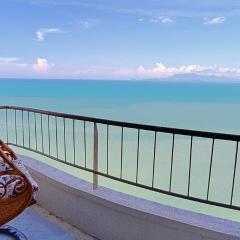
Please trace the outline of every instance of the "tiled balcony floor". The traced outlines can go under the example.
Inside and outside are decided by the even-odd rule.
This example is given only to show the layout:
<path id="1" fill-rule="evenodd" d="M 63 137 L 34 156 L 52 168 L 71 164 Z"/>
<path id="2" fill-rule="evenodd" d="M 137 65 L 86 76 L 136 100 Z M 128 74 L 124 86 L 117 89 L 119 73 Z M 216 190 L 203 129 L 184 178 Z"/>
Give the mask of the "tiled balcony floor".
<path id="1" fill-rule="evenodd" d="M 47 212 L 47 211 L 36 205 L 27 209 L 20 215 L 15 219 L 7 224 L 18 229 L 27 236 L 28 240 L 94 240 L 94 238 L 88 236 L 77 229 L 64 222 L 52 215 Z M 11 238 L 0 235 L 1 240 L 7 239 L 11 239 Z"/>

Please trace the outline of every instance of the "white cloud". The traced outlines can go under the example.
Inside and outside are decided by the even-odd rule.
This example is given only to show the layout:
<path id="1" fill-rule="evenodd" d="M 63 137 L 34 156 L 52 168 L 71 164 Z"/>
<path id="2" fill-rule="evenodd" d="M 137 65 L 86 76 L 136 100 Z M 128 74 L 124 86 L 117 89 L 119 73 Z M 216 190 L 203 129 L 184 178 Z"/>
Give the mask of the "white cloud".
<path id="1" fill-rule="evenodd" d="M 16 57 L 0 57 L 0 77 L 12 77 L 16 78 L 35 77 L 42 76 L 42 75 L 50 77 L 52 73 L 51 68 L 56 65 L 48 63 L 47 59 L 43 58 L 37 58 L 35 64 L 29 62 L 27 63 Z"/>
<path id="2" fill-rule="evenodd" d="M 0 57 L 0 67 L 26 67 L 28 66 L 28 64 L 20 62 L 20 60 L 18 58 L 14 57 Z"/>
<path id="3" fill-rule="evenodd" d="M 0 57 L 0 67 L 11 69 L 13 71 L 18 68 L 18 69 L 21 68 L 32 70 L 32 69 L 36 71 L 37 72 L 46 72 L 53 66 L 54 66 L 53 64 L 49 64 L 46 58 L 37 58 L 36 62 L 35 64 L 27 63 L 22 62 L 19 58 L 13 57 L 8 57 L 6 58 Z"/>
<path id="4" fill-rule="evenodd" d="M 44 41 L 45 37 L 46 34 L 49 33 L 58 33 L 62 31 L 58 28 L 41 28 L 43 29 L 38 29 L 40 30 L 36 31 L 36 36 L 38 41 Z"/>
<path id="5" fill-rule="evenodd" d="M 41 58 L 37 58 L 37 63 L 33 65 L 33 69 L 38 72 L 40 73 L 44 73 L 48 71 L 48 69 L 52 66 L 48 63 L 47 59 Z"/>
<path id="6" fill-rule="evenodd" d="M 0 57 L 0 77 L 35 77 L 44 76 L 47 78 L 65 78 L 78 79 L 82 78 L 89 79 L 136 79 L 162 78 L 169 77 L 180 74 L 195 74 L 209 76 L 216 76 L 231 77 L 236 78 L 240 80 L 240 67 L 224 67 L 216 65 L 208 65 L 192 64 L 177 66 L 168 66 L 162 63 L 156 63 L 154 67 L 150 67 L 140 66 L 136 68 L 120 67 L 98 66 L 80 67 L 82 66 L 76 67 L 56 66 L 48 62 L 47 58 L 37 58 L 35 64 L 31 63 L 25 63 L 20 59 L 16 57 Z"/>
<path id="7" fill-rule="evenodd" d="M 142 66 L 138 67 L 137 72 L 138 76 L 143 77 L 166 77 L 173 76 L 177 74 L 190 74 L 211 75 L 220 76 L 235 77 L 240 77 L 240 68 L 220 67 L 216 65 L 210 66 L 204 66 L 195 64 L 189 65 L 184 65 L 177 67 L 168 67 L 165 65 L 161 63 L 156 63 L 155 67 L 153 68 L 145 68 Z"/>
<path id="8" fill-rule="evenodd" d="M 138 22 L 140 22 L 144 21 L 144 18 L 141 18 L 137 19 Z"/>
<path id="9" fill-rule="evenodd" d="M 140 1 L 136 1 L 137 4 L 130 4 L 131 1 L 122 0 L 118 1 L 105 1 L 109 4 L 103 4 L 102 1 L 98 1 L 63 0 L 21 0 L 27 2 L 30 4 L 34 4 L 38 5 L 43 4 L 57 6 L 65 6 L 82 7 L 91 9 L 95 9 L 106 12 L 107 11 L 117 13 L 132 14 L 135 16 L 139 14 L 145 15 L 146 17 L 159 15 L 179 17 L 190 17 L 197 18 L 195 17 L 213 16 L 217 15 L 222 16 L 240 16 L 240 0 L 207 0 L 195 1 L 191 0 L 173 1 L 174 0 L 166 1 L 158 1 L 154 0 Z M 146 10 L 146 1 L 148 5 Z"/>
<path id="10" fill-rule="evenodd" d="M 223 24 L 226 20 L 225 17 L 215 17 L 213 18 L 204 18 L 204 24 L 209 25 Z"/>
<path id="11" fill-rule="evenodd" d="M 0 63 L 13 63 L 18 61 L 18 58 L 14 57 L 8 57 L 6 58 L 0 57 Z"/>
<path id="12" fill-rule="evenodd" d="M 78 24 L 83 28 L 87 29 L 91 28 L 95 25 L 96 21 L 94 20 L 81 20 L 83 21 L 79 21 Z"/>
<path id="13" fill-rule="evenodd" d="M 160 24 L 169 24 L 174 23 L 174 20 L 172 18 L 164 16 L 160 16 L 158 17 L 152 18 L 148 21 L 155 23 Z"/>
<path id="14" fill-rule="evenodd" d="M 240 80 L 240 68 L 222 67 L 215 65 L 205 66 L 197 64 L 193 64 L 178 66 L 169 67 L 161 63 L 157 63 L 153 68 L 147 68 L 143 66 L 139 66 L 138 68 L 116 67 L 93 66 L 91 67 L 83 67 L 68 69 L 59 68 L 54 70 L 54 72 L 51 72 L 51 76 L 55 76 L 57 78 L 83 79 L 107 79 L 111 80 L 118 79 L 124 80 L 133 79 L 161 79 L 181 74 L 195 74 L 205 76 L 214 76 L 231 77 Z"/>

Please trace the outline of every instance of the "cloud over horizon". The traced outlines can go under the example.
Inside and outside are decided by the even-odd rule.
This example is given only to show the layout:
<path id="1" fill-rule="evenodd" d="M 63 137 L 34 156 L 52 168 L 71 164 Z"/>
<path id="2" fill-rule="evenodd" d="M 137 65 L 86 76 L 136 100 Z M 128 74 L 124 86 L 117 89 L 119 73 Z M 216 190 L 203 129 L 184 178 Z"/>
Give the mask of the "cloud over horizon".
<path id="1" fill-rule="evenodd" d="M 18 61 L 18 58 L 14 57 L 9 57 L 3 58 L 5 57 L 0 57 L 0 63 L 10 63 Z"/>
<path id="2" fill-rule="evenodd" d="M 137 70 L 138 75 L 145 78 L 152 77 L 156 77 L 154 78 L 161 77 L 169 77 L 180 74 L 196 74 L 210 76 L 218 76 L 231 77 L 240 78 L 240 68 L 220 67 L 216 65 L 210 66 L 204 66 L 196 64 L 184 65 L 177 67 L 168 67 L 162 63 L 156 63 L 154 68 L 146 68 L 142 66 L 139 66 Z"/>
<path id="3" fill-rule="evenodd" d="M 20 59 L 15 57 L 0 57 L 0 67 L 19 67 L 24 68 L 22 67 L 27 67 L 28 65 L 29 64 L 20 62 Z"/>
<path id="4" fill-rule="evenodd" d="M 228 77 L 235 78 L 240 80 L 240 67 L 226 67 L 215 65 L 208 65 L 192 64 L 176 66 L 168 66 L 162 63 L 156 63 L 154 67 L 148 68 L 142 65 L 136 68 L 126 67 L 111 67 L 103 66 L 83 67 L 83 66 L 67 68 L 50 63 L 49 63 L 47 59 L 38 57 L 35 63 L 28 63 L 22 62 L 20 58 L 14 57 L 0 57 L 0 76 L 13 75 L 20 77 L 26 77 L 43 76 L 46 78 L 55 78 L 78 79 L 82 78 L 89 79 L 121 79 L 125 80 L 132 79 L 166 78 L 181 74 L 195 74 L 205 76 L 211 76 Z"/>
<path id="5" fill-rule="evenodd" d="M 49 69 L 52 66 L 48 63 L 47 59 L 43 58 L 37 58 L 37 63 L 33 65 L 33 68 L 36 72 L 41 73 L 46 73 Z"/>
<path id="6" fill-rule="evenodd" d="M 10 76 L 21 77 L 30 76 L 28 77 L 34 76 L 37 74 L 47 74 L 49 69 L 54 66 L 54 64 L 50 64 L 47 59 L 43 58 L 38 58 L 36 59 L 36 63 L 27 63 L 16 57 L 0 57 L 0 77 L 5 75 L 5 74 Z"/>

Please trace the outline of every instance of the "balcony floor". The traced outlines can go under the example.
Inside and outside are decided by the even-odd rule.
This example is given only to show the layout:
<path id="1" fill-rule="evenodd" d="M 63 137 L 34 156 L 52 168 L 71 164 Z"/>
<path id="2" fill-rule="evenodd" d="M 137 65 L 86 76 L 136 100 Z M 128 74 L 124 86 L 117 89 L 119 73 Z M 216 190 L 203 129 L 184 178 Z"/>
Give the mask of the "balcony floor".
<path id="1" fill-rule="evenodd" d="M 94 238 L 88 236 L 77 229 L 73 227 L 52 215 L 48 212 L 39 206 L 36 205 L 27 209 L 20 215 L 15 219 L 7 224 L 11 226 L 16 228 L 26 235 L 29 240 L 87 240 L 94 240 Z M 7 239 L 11 239 L 6 236 L 6 238 L 0 235 L 1 240 Z"/>

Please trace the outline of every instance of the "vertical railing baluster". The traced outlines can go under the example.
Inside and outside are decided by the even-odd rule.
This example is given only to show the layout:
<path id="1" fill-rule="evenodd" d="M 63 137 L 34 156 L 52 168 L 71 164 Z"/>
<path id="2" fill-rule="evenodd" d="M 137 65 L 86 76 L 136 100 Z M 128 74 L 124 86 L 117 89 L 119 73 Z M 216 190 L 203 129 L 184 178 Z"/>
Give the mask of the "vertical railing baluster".
<path id="1" fill-rule="evenodd" d="M 87 160 L 86 145 L 86 125 L 85 120 L 83 125 L 84 129 L 84 151 L 85 165 L 85 169 L 87 165 Z"/>
<path id="2" fill-rule="evenodd" d="M 42 151 L 44 154 L 44 141 L 43 128 L 43 123 L 42 114 L 39 116 L 41 116 L 40 120 L 41 128 L 41 133 L 42 147 Z"/>
<path id="3" fill-rule="evenodd" d="M 49 144 L 48 148 L 49 152 L 49 157 L 51 154 L 51 145 L 50 136 L 51 138 L 50 133 L 50 117 L 48 113 L 48 146 Z"/>
<path id="4" fill-rule="evenodd" d="M 174 154 L 174 150 L 175 138 L 175 134 L 173 134 L 172 141 L 172 148 L 171 157 L 171 161 L 170 176 L 169 191 L 170 192 L 171 192 L 172 186 L 172 180 L 173 166 Z"/>
<path id="5" fill-rule="evenodd" d="M 76 159 L 75 154 L 76 156 L 75 151 L 75 121 L 73 118 L 73 150 L 74 160 L 74 164 L 75 166 Z"/>
<path id="6" fill-rule="evenodd" d="M 190 194 L 190 190 L 191 178 L 191 174 L 192 160 L 192 148 L 193 140 L 193 136 L 191 136 L 190 145 L 189 160 L 189 165 L 188 180 L 188 197 Z"/>
<path id="7" fill-rule="evenodd" d="M 107 154 L 106 152 L 107 158 L 107 175 L 109 172 L 109 125 L 107 125 L 107 138 L 106 142 L 107 141 L 106 147 L 107 149 L 106 148 Z"/>
<path id="8" fill-rule="evenodd" d="M 15 140 L 16 144 L 17 146 L 18 144 L 18 139 L 17 126 L 17 112 L 15 108 L 15 136 L 16 142 Z"/>
<path id="9" fill-rule="evenodd" d="M 9 142 L 9 138 L 8 134 L 9 136 L 8 129 L 8 109 L 6 108 L 5 116 L 6 126 L 6 134 L 7 144 Z"/>
<path id="10" fill-rule="evenodd" d="M 67 159 L 66 146 L 66 127 L 65 118 L 63 118 L 64 133 L 64 160 L 66 163 Z"/>
<path id="11" fill-rule="evenodd" d="M 30 133 L 30 119 L 29 114 L 30 114 L 28 110 L 27 114 L 28 112 L 27 116 L 28 114 L 28 134 L 29 132 L 28 136 L 29 140 L 28 138 L 29 142 L 28 140 L 29 144 L 28 143 L 29 147 L 30 149 L 31 147 L 31 143 L 30 145 L 31 140 Z"/>
<path id="12" fill-rule="evenodd" d="M 23 146 L 25 146 L 25 136 L 24 123 L 24 118 L 23 109 L 21 113 L 23 114 L 21 114 L 22 116 L 22 133 L 23 137 L 22 138 L 23 142 Z"/>
<path id="13" fill-rule="evenodd" d="M 122 179 L 122 173 L 123 169 L 122 171 L 123 165 L 123 127 L 121 127 L 121 146 L 120 161 L 121 161 L 120 168 L 120 179 Z"/>
<path id="14" fill-rule="evenodd" d="M 35 148 L 37 151 L 38 147 L 37 134 L 37 127 L 36 116 L 36 112 L 34 112 L 34 116 L 35 130 L 35 140 L 36 148 Z"/>
<path id="15" fill-rule="evenodd" d="M 93 189 L 96 189 L 98 186 L 98 173 L 97 175 L 98 169 L 98 132 L 97 123 L 94 122 L 94 134 L 93 151 L 93 171 L 94 169 L 93 178 Z"/>
<path id="16" fill-rule="evenodd" d="M 234 192 L 235 180 L 236 170 L 238 155 L 238 146 L 239 142 L 237 140 L 236 147 L 235 160 L 234 165 L 234 169 L 233 176 L 232 185 L 231 196 L 230 205 L 232 205 Z"/>
<path id="17" fill-rule="evenodd" d="M 209 193 L 211 181 L 212 164 L 213 160 L 213 155 L 214 149 L 215 139 L 212 139 L 212 147 L 211 151 L 210 164 L 209 175 L 208 180 L 207 195 L 207 201 L 209 198 Z"/>
<path id="18" fill-rule="evenodd" d="M 140 129 L 138 129 L 137 144 L 137 160 L 136 175 L 136 183 L 138 183 L 138 175 L 139 161 L 139 151 L 140 137 Z"/>
<path id="19" fill-rule="evenodd" d="M 56 150 L 57 160 L 59 158 L 58 151 L 58 127 L 57 118 L 55 115 L 55 130 L 56 130 L 55 134 L 56 142 Z"/>
<path id="20" fill-rule="evenodd" d="M 155 171 L 155 167 L 156 153 L 156 146 L 157 132 L 155 131 L 154 137 L 154 141 L 153 156 L 153 161 L 152 176 L 152 189 L 154 187 L 154 183 Z"/>

